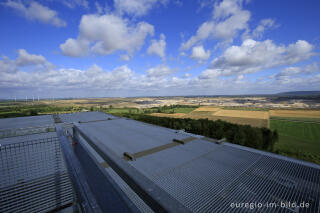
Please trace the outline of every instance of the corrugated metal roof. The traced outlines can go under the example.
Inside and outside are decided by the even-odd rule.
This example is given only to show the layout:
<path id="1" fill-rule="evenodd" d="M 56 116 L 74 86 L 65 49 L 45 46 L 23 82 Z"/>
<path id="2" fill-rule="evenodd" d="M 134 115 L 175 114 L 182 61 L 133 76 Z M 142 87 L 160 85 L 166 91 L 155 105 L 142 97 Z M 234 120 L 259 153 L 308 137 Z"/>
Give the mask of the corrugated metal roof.
<path id="1" fill-rule="evenodd" d="M 174 138 L 181 139 L 186 138 L 186 135 L 180 133 L 176 133 L 171 130 L 164 128 L 159 128 L 155 126 L 132 120 L 122 119 L 116 119 L 112 120 L 98 122 L 86 123 L 80 124 L 92 135 L 93 135 L 105 143 L 113 151 L 120 156 L 123 156 L 123 153 L 126 152 L 134 153 L 166 144 L 171 143 Z"/>
<path id="2" fill-rule="evenodd" d="M 21 128 L 36 127 L 53 125 L 54 123 L 54 121 L 51 115 L 43 115 L 39 116 L 29 116 L 25 117 L 9 118 L 0 119 L 0 130 L 3 129 L 14 129 Z"/>
<path id="3" fill-rule="evenodd" d="M 59 115 L 63 122 L 73 122 L 77 121 L 88 122 L 80 124 L 88 134 L 93 135 L 107 146 L 121 158 L 125 151 L 134 156 L 139 156 L 134 160 L 126 161 L 188 208 L 194 212 L 320 212 L 320 166 L 318 165 L 261 151 L 229 143 L 217 144 L 200 136 L 161 127 L 123 118 L 119 118 L 101 113 L 85 112 L 82 113 Z M 106 170 L 125 193 L 142 212 L 153 212 L 136 194 L 108 165 Z M 303 209 L 293 208 L 269 207 L 264 206 L 260 208 L 232 208 L 230 204 L 255 203 L 269 204 L 273 202 L 277 204 L 288 201 L 303 202 L 309 202 L 312 207 Z M 31 155 L 29 161 L 34 162 L 37 168 L 43 168 L 43 172 L 50 171 L 45 169 L 54 158 L 50 158 L 51 154 L 44 156 L 35 150 L 42 150 L 41 146 L 34 150 L 30 150 Z M 9 144 L 27 140 L 39 140 L 42 136 L 51 137 L 56 133 L 42 133 L 11 138 L 0 139 L 0 143 Z M 18 177 L 11 180 L 0 174 L 0 183 L 9 185 L 19 182 L 19 173 L 14 169 L 8 174 Z M 40 171 L 25 171 L 30 180 L 36 180 Z M 100 163 L 105 162 L 93 149 L 89 148 Z M 14 155 L 10 154 L 4 157 L 10 160 L 12 156 L 22 156 L 18 148 Z M 188 138 L 187 143 L 183 144 L 174 142 L 173 139 L 183 140 Z M 43 163 L 39 162 L 38 155 L 44 157 L 49 162 Z M 19 167 L 23 166 L 23 160 L 19 163 L 12 163 Z M 33 120 L 31 124 L 38 127 L 37 122 Z M 55 148 L 48 146 L 50 153 Z M 2 163 L 3 167 L 11 163 Z M 174 147 L 169 145 L 175 143 Z M 138 153 L 146 154 L 134 155 Z M 2 122 L 0 118 L 0 127 Z"/>
<path id="4" fill-rule="evenodd" d="M 115 116 L 103 113 L 104 112 L 78 112 L 80 113 L 75 113 L 59 114 L 59 116 L 62 122 L 70 123 L 75 122 L 85 122 L 103 120 L 112 119 L 116 118 Z"/>
<path id="5" fill-rule="evenodd" d="M 304 209 L 303 212 L 319 212 L 320 198 L 320 170 L 318 165 L 288 158 L 256 150 L 227 143 L 218 144 L 199 138 L 186 144 L 176 146 L 147 155 L 128 162 L 183 204 L 194 212 L 259 212 L 298 212 L 297 209 L 264 207 L 260 209 L 256 208 L 252 210 L 245 208 L 231 208 L 231 203 L 260 202 L 265 205 L 272 202 L 278 203 L 290 201 L 299 203 L 303 201 L 311 203 L 312 208 Z M 190 135 L 177 131 L 126 119 L 119 119 L 110 121 L 81 124 L 88 131 L 120 156 L 125 152 L 135 153 L 172 142 L 173 138 L 183 139 L 191 136 Z"/>

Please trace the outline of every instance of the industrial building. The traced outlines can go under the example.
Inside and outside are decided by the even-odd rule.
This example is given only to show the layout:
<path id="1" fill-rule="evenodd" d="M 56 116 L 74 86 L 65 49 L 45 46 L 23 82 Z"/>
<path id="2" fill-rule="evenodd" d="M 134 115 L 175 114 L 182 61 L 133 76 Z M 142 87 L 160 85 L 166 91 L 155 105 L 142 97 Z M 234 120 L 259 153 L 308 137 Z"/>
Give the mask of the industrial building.
<path id="1" fill-rule="evenodd" d="M 315 164 L 212 139 L 178 130 L 169 129 L 125 118 L 120 118 L 100 112 L 82 112 L 79 113 L 0 119 L 0 212 L 47 212 L 51 211 L 110 212 L 279 212 L 298 213 L 303 212 L 320 213 L 320 166 Z"/>

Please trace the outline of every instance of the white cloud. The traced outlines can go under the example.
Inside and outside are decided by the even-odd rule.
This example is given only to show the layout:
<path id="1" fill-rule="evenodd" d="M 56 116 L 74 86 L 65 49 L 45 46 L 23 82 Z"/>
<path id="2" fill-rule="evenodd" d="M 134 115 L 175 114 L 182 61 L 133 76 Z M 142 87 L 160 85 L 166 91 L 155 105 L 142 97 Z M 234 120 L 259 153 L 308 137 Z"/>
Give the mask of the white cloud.
<path id="1" fill-rule="evenodd" d="M 249 27 L 248 26 L 247 22 L 249 21 L 250 17 L 250 12 L 248 11 L 241 10 L 231 16 L 223 21 L 217 23 L 215 27 L 213 32 L 213 36 L 218 39 L 225 41 L 233 41 L 233 40 L 237 35 L 239 31 L 244 30 Z"/>
<path id="2" fill-rule="evenodd" d="M 124 61 L 130 61 L 130 56 L 126 54 L 122 55 L 120 55 L 120 59 Z"/>
<path id="3" fill-rule="evenodd" d="M 56 11 L 52 10 L 49 8 L 38 3 L 33 1 L 27 6 L 22 3 L 23 2 L 17 1 L 8 0 L 6 3 L 2 3 L 6 6 L 14 9 L 20 13 L 20 15 L 21 15 L 31 20 L 36 20 L 45 23 L 53 25 L 59 27 L 63 27 L 67 25 L 66 22 L 58 17 L 58 13 Z"/>
<path id="4" fill-rule="evenodd" d="M 288 53 L 285 56 L 285 60 L 292 64 L 297 62 L 308 58 L 314 55 L 316 53 L 312 52 L 312 51 L 314 47 L 311 44 L 304 40 L 298 40 L 296 43 L 292 44 L 289 45 L 286 52 Z"/>
<path id="5" fill-rule="evenodd" d="M 98 14 L 102 14 L 104 9 L 103 8 L 100 4 L 99 2 L 95 2 L 95 6 Z"/>
<path id="6" fill-rule="evenodd" d="M 207 60 L 210 56 L 210 52 L 208 49 L 206 52 L 202 45 L 199 46 L 197 46 L 193 47 L 191 56 L 190 56 L 191 58 L 196 60 L 203 61 Z"/>
<path id="7" fill-rule="evenodd" d="M 207 69 L 201 73 L 200 74 L 198 77 L 200 79 L 215 79 L 220 76 L 221 76 L 222 70 L 216 69 Z"/>
<path id="8" fill-rule="evenodd" d="M 315 63 L 310 64 L 306 66 L 300 67 L 287 67 L 281 70 L 276 76 L 278 78 L 285 76 L 289 76 L 301 74 L 310 74 L 316 72 L 320 72 L 320 69 L 317 63 L 313 62 Z"/>
<path id="9" fill-rule="evenodd" d="M 33 62 L 27 67 L 18 66 L 19 55 L 14 61 L 4 56 L 0 61 L 0 88 L 8 92 L 0 94 L 1 98 L 13 97 L 20 93 L 23 96 L 31 94 L 37 94 L 36 92 L 40 91 L 40 97 L 49 97 L 50 94 L 61 97 L 82 96 L 125 96 L 148 95 L 186 95 L 184 94 L 195 95 L 233 94 L 258 93 L 264 93 L 281 91 L 293 89 L 316 89 L 320 87 L 320 77 L 318 64 L 314 63 L 303 67 L 295 68 L 284 68 L 281 72 L 282 77 L 264 78 L 248 80 L 242 72 L 237 72 L 231 77 L 224 77 L 226 68 L 208 68 L 198 75 L 193 75 L 183 72 L 177 73 L 178 71 L 162 64 L 151 68 L 147 70 L 145 75 L 133 71 L 127 66 L 119 66 L 107 71 L 95 64 L 84 70 L 68 68 L 57 68 L 53 66 L 47 66 L 48 62 L 42 64 L 42 60 L 28 60 Z M 246 59 L 242 64 L 240 58 L 247 58 L 239 55 L 238 60 L 232 61 L 227 61 L 234 65 L 260 66 L 259 63 L 263 63 L 264 59 L 257 64 L 252 65 L 252 61 Z M 289 46 L 280 46 L 280 61 L 285 61 L 288 53 Z M 257 46 L 264 42 L 257 43 L 249 42 L 245 45 Z M 28 53 L 28 56 L 39 56 Z M 277 65 L 281 62 L 275 62 Z M 180 77 L 175 76 L 175 73 Z"/>
<path id="10" fill-rule="evenodd" d="M 80 22 L 79 29 L 79 35 L 77 39 L 68 39 L 65 43 L 60 45 L 63 54 L 76 57 L 81 56 L 87 53 L 87 49 L 91 46 L 91 51 L 98 54 L 103 54 L 107 55 L 119 50 L 126 51 L 130 55 L 141 48 L 144 43 L 145 38 L 149 35 L 153 35 L 154 31 L 154 27 L 146 22 L 140 22 L 135 25 L 130 24 L 129 21 L 113 14 L 106 14 L 104 15 L 83 15 Z"/>
<path id="11" fill-rule="evenodd" d="M 183 50 L 187 50 L 191 47 L 196 44 L 200 41 L 202 41 L 208 38 L 213 31 L 214 29 L 214 23 L 210 21 L 208 22 L 204 22 L 198 29 L 196 35 L 192 36 L 189 40 L 181 44 L 181 49 Z"/>
<path id="12" fill-rule="evenodd" d="M 10 60 L 7 56 L 3 56 L 1 61 L 0 59 L 0 72 L 13 74 L 18 72 L 21 68 L 29 70 L 30 69 L 35 71 L 39 71 L 53 69 L 55 68 L 55 66 L 49 62 L 41 55 L 37 55 L 28 53 L 27 51 L 23 49 L 19 49 L 18 52 L 18 56 L 16 60 Z"/>
<path id="13" fill-rule="evenodd" d="M 214 19 L 222 19 L 226 18 L 231 15 L 235 14 L 242 10 L 242 4 L 243 0 L 224 0 L 219 3 L 217 1 L 214 6 L 213 15 Z"/>
<path id="14" fill-rule="evenodd" d="M 39 55 L 29 54 L 26 50 L 22 49 L 19 49 L 18 52 L 19 55 L 16 61 L 17 65 L 20 66 L 33 65 L 42 64 L 46 63 L 46 59 L 41 55 Z"/>
<path id="15" fill-rule="evenodd" d="M 265 19 L 261 20 L 258 26 L 253 30 L 252 34 L 253 38 L 261 38 L 263 34 L 267 29 L 271 29 L 271 28 L 275 27 L 275 20 L 273 19 Z"/>
<path id="16" fill-rule="evenodd" d="M 275 20 L 273 19 L 267 18 L 269 19 L 262 19 L 259 23 L 257 27 L 251 31 L 251 29 L 247 28 L 245 32 L 242 34 L 242 38 L 243 40 L 250 39 L 260 39 L 262 38 L 264 33 L 268 30 L 277 28 L 278 26 L 279 28 L 279 24 L 276 24 Z"/>
<path id="17" fill-rule="evenodd" d="M 9 59 L 8 57 L 4 56 L 3 56 L 1 61 L 0 59 L 0 73 L 14 73 L 18 71 L 18 68 L 15 62 L 15 61 Z"/>
<path id="18" fill-rule="evenodd" d="M 141 16 L 145 15 L 158 3 L 162 4 L 166 4 L 167 1 L 165 0 L 114 0 L 114 6 L 117 11 L 121 14 L 126 14 L 134 16 Z"/>
<path id="19" fill-rule="evenodd" d="M 192 76 L 190 75 L 192 74 L 186 73 L 182 76 L 185 78 L 188 78 Z"/>
<path id="20" fill-rule="evenodd" d="M 248 29 L 248 23 L 251 15 L 249 11 L 242 9 L 242 5 L 243 1 L 241 0 L 224 0 L 219 3 L 215 4 L 213 12 L 213 16 L 212 19 L 205 22 L 198 28 L 196 35 L 192 36 L 188 41 L 182 43 L 180 49 L 182 50 L 186 50 L 190 48 L 195 45 L 197 45 L 209 38 L 212 38 L 220 40 L 224 42 L 232 42 L 235 37 L 237 36 L 240 31 Z"/>
<path id="21" fill-rule="evenodd" d="M 67 56 L 76 57 L 80 57 L 85 55 L 88 53 L 89 47 L 90 42 L 88 40 L 84 39 L 76 39 L 68 38 L 65 43 L 61 44 L 60 43 L 60 48 L 63 54 Z"/>
<path id="22" fill-rule="evenodd" d="M 165 58 L 165 52 L 166 46 L 165 35 L 161 33 L 160 38 L 157 42 L 157 40 L 153 40 L 151 41 L 151 45 L 148 47 L 147 52 L 150 55 L 154 54 L 157 55 L 163 59 Z"/>
<path id="23" fill-rule="evenodd" d="M 230 75 L 237 74 L 252 73 L 274 67 L 278 66 L 283 65 L 293 64 L 307 59 L 311 57 L 314 53 L 312 52 L 313 46 L 307 42 L 300 40 L 295 43 L 288 46 L 287 47 L 282 45 L 278 46 L 270 40 L 266 40 L 261 42 L 250 39 L 244 40 L 241 46 L 232 46 L 226 49 L 224 53 L 219 57 L 214 59 L 211 64 L 209 68 L 223 70 L 223 75 Z"/>
<path id="24" fill-rule="evenodd" d="M 147 76 L 150 77 L 164 77 L 174 73 L 175 71 L 175 70 L 168 67 L 164 65 L 159 65 L 154 67 L 153 67 L 147 70 L 146 73 L 147 71 Z"/>
<path id="25" fill-rule="evenodd" d="M 89 7 L 89 2 L 86 0 L 62 0 L 61 2 L 66 6 L 70 8 L 75 8 L 76 6 L 80 6 L 88 9 Z"/>

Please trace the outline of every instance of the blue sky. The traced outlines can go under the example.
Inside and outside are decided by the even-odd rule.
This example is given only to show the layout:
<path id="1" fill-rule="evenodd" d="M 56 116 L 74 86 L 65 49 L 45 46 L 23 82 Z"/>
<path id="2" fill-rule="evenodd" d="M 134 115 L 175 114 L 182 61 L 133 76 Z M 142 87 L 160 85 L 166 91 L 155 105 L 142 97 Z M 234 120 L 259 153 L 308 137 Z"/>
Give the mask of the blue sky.
<path id="1" fill-rule="evenodd" d="M 271 0 L 267 1 L 249 0 L 121 0 L 98 1 L 80 0 L 51 0 L 39 1 L 9 0 L 0 2 L 0 42 L 0 98 L 25 98 L 25 96 L 56 97 L 91 97 L 183 95 L 260 94 L 296 90 L 320 90 L 319 50 L 320 40 L 319 15 L 320 2 L 315 0 Z"/>

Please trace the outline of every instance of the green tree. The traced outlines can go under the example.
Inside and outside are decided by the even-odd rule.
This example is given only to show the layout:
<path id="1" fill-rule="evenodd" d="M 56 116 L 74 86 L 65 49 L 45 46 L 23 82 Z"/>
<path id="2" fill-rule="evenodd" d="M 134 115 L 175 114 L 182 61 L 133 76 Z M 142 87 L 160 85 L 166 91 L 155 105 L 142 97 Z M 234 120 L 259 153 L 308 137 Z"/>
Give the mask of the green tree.
<path id="1" fill-rule="evenodd" d="M 38 115 L 38 114 L 37 110 L 33 109 L 31 109 L 29 113 L 31 115 L 29 116 L 34 116 Z"/>

